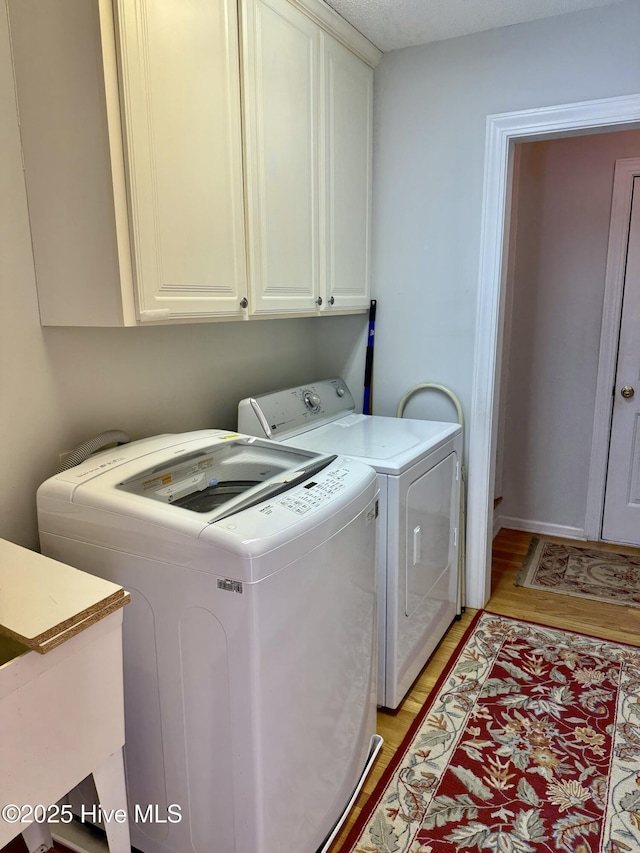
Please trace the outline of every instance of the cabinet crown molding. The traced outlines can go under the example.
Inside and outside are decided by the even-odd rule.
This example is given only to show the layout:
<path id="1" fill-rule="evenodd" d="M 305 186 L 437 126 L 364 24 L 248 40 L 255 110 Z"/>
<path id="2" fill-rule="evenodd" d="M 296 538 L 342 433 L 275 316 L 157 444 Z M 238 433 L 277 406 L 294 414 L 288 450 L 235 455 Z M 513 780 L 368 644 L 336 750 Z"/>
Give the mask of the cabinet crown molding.
<path id="1" fill-rule="evenodd" d="M 372 68 L 376 67 L 382 56 L 382 52 L 361 33 L 326 3 L 321 0 L 289 0 L 290 4 L 298 8 Z"/>

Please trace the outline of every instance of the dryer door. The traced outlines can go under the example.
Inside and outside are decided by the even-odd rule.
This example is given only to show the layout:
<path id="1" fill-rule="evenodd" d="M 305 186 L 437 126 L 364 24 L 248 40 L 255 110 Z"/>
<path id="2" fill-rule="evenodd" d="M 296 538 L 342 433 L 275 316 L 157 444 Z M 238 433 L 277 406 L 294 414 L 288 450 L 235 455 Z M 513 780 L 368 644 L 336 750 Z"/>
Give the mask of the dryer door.
<path id="1" fill-rule="evenodd" d="M 411 617 L 428 596 L 435 602 L 455 601 L 456 586 L 450 578 L 457 571 L 455 544 L 453 540 L 456 506 L 454 502 L 457 459 L 457 454 L 453 452 L 408 486 L 406 497 L 407 508 L 406 523 L 406 575 L 404 608 L 406 617 Z"/>
<path id="2" fill-rule="evenodd" d="M 459 483 L 457 479 L 459 438 L 452 438 L 448 443 L 422 459 L 398 477 L 388 477 L 388 519 L 385 695 L 383 700 L 385 707 L 396 708 L 451 624 L 456 612 L 458 563 L 457 533 L 459 502 Z"/>

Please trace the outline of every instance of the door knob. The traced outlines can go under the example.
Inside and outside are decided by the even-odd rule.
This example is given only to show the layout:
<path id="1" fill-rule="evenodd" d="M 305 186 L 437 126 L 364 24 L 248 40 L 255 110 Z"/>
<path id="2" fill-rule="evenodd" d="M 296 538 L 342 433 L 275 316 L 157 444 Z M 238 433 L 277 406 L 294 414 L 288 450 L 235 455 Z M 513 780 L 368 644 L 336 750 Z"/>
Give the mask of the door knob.
<path id="1" fill-rule="evenodd" d="M 626 399 L 630 399 L 634 396 L 635 392 L 634 387 L 627 385 L 621 389 L 621 393 L 622 397 Z"/>

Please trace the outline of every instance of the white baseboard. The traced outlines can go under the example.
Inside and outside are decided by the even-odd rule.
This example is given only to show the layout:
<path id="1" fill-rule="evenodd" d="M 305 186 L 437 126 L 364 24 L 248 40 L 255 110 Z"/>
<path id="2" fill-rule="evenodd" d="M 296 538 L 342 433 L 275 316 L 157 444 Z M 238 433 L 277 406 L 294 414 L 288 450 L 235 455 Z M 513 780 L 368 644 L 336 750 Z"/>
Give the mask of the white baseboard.
<path id="1" fill-rule="evenodd" d="M 501 529 L 504 525 L 502 517 L 500 514 L 494 512 L 493 536 L 493 540 L 497 536 Z"/>
<path id="2" fill-rule="evenodd" d="M 515 518 L 503 516 L 498 516 L 494 521 L 494 538 L 501 528 L 505 528 L 522 531 L 576 540 L 587 541 L 587 537 L 584 529 L 580 528 L 554 524 L 532 520 Z"/>

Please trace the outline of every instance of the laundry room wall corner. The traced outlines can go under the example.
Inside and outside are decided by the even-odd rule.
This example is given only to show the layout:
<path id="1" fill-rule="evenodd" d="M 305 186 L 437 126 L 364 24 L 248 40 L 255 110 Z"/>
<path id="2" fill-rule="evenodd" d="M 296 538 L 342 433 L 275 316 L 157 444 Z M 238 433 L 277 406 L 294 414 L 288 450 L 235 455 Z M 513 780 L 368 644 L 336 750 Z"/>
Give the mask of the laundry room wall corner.
<path id="1" fill-rule="evenodd" d="M 316 330 L 317 371 L 313 378 L 322 378 L 328 376 L 342 376 L 353 395 L 357 412 L 362 412 L 366 346 L 368 333 L 368 318 L 366 314 L 357 314 L 328 319 L 322 318 L 316 321 Z M 375 408 L 375 393 L 372 401 Z"/>

